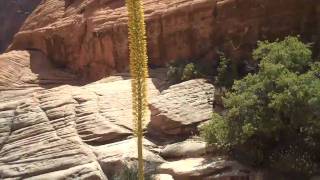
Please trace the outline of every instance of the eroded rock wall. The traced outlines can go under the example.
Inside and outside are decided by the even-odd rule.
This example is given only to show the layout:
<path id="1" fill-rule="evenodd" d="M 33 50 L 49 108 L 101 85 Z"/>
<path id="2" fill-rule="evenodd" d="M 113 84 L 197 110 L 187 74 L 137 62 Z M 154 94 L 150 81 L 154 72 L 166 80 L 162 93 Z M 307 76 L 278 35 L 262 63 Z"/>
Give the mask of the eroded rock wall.
<path id="1" fill-rule="evenodd" d="M 192 0 L 144 0 L 147 28 L 149 61 L 152 66 L 162 66 L 171 61 L 195 59 L 207 62 L 214 62 L 218 51 L 225 51 L 232 59 L 239 60 L 248 59 L 258 40 L 280 38 L 292 34 L 300 34 L 305 40 L 319 42 L 319 7 L 320 1 L 316 0 Z M 9 49 L 37 49 L 43 51 L 53 61 L 69 68 L 85 77 L 94 80 L 116 72 L 126 71 L 128 67 L 127 17 L 124 0 L 46 0 L 37 8 L 27 20 L 21 30 L 17 35 Z"/>

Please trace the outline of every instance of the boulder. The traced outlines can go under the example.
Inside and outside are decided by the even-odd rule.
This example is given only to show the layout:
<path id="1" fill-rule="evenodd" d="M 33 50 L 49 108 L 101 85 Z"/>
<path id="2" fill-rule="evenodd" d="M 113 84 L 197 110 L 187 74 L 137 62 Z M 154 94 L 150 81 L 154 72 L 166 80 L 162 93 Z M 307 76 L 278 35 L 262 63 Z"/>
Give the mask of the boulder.
<path id="1" fill-rule="evenodd" d="M 172 176 L 168 174 L 157 174 L 153 176 L 154 180 L 174 180 Z"/>
<path id="2" fill-rule="evenodd" d="M 241 177 L 243 173 L 245 173 L 248 175 L 250 171 L 249 169 L 234 161 L 226 160 L 222 158 L 209 158 L 204 157 L 200 158 L 191 158 L 183 159 L 175 161 L 168 162 L 161 164 L 158 168 L 158 172 L 173 175 L 174 179 L 181 180 L 200 180 L 209 176 L 216 175 L 232 171 L 236 171 L 241 172 Z"/>
<path id="3" fill-rule="evenodd" d="M 137 140 L 137 138 L 130 139 L 110 144 L 93 147 L 92 148 L 101 166 L 105 173 L 109 177 L 114 177 L 115 174 L 120 174 L 122 170 L 126 167 L 136 166 L 138 155 L 136 145 L 137 147 Z M 157 146 L 156 145 L 144 138 L 143 143 L 144 147 L 143 148 L 143 152 L 144 156 L 143 156 L 145 163 L 145 171 L 148 173 L 154 173 L 157 166 L 165 161 L 158 155 L 150 151 Z"/>
<path id="4" fill-rule="evenodd" d="M 66 177 L 70 176 L 79 177 L 82 175 L 77 173 L 83 171 L 87 174 L 86 176 L 96 177 L 96 179 L 106 179 L 99 165 L 96 164 L 96 159 L 94 154 L 82 141 L 74 128 L 72 122 L 58 120 L 54 121 L 50 120 L 40 105 L 34 97 L 24 97 L 24 99 L 18 102 L 9 103 L 5 104 L 1 104 L 0 115 L 0 133 L 2 136 L 0 143 L 0 179 L 20 179 L 33 178 L 37 179 L 40 175 L 59 171 L 60 177 Z"/>
<path id="5" fill-rule="evenodd" d="M 234 170 L 234 171 L 223 173 L 218 174 L 216 175 L 203 178 L 203 180 L 247 180 L 252 178 L 254 180 L 259 178 L 255 178 L 255 176 L 251 176 L 246 172 L 242 172 L 238 170 Z"/>
<path id="6" fill-rule="evenodd" d="M 165 134 L 171 135 L 184 134 L 189 134 L 196 131 L 196 128 L 199 123 L 204 122 L 210 119 L 212 115 L 213 109 L 212 102 L 213 104 L 214 93 L 215 89 L 213 85 L 204 79 L 195 79 L 171 86 L 166 90 L 162 91 L 160 95 L 152 99 L 150 103 L 151 116 L 151 120 L 149 126 L 149 132 L 153 134 L 153 131 L 159 131 Z"/>
<path id="7" fill-rule="evenodd" d="M 189 140 L 181 142 L 178 143 L 170 144 L 166 146 L 160 151 L 160 155 L 165 158 L 172 158 L 191 157 L 198 157 L 203 155 L 207 153 L 209 150 L 205 142 L 201 141 Z"/>

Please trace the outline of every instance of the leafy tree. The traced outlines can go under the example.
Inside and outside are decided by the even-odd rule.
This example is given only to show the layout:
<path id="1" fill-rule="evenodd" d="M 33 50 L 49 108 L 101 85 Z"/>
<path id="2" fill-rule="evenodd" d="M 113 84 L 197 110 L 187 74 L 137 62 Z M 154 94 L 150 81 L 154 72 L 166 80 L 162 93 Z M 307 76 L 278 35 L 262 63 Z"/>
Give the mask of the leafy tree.
<path id="1" fill-rule="evenodd" d="M 281 159 L 288 158 L 301 161 L 295 163 L 294 167 L 288 159 L 286 165 L 283 164 L 279 167 L 286 172 L 292 170 L 305 173 L 310 173 L 315 169 L 316 161 L 320 161 L 320 157 L 317 152 L 320 148 L 320 80 L 319 76 L 320 70 L 320 64 L 312 62 L 312 55 L 309 46 L 299 41 L 298 37 L 288 37 L 284 40 L 271 43 L 266 41 L 258 43 L 258 47 L 253 53 L 253 58 L 260 61 L 259 70 L 258 74 L 250 74 L 241 80 L 235 82 L 231 91 L 226 96 L 223 101 L 227 111 L 225 115 L 214 114 L 211 122 L 203 128 L 202 133 L 208 143 L 217 145 L 221 148 L 240 153 L 242 157 L 246 157 L 250 159 L 253 164 L 282 164 L 271 162 L 279 162 Z M 279 152 L 294 152 L 292 153 L 283 153 L 279 155 Z M 304 169 L 300 167 L 309 167 Z"/>
<path id="2" fill-rule="evenodd" d="M 132 106 L 134 119 L 133 119 L 135 126 L 134 132 L 137 137 L 138 157 L 138 171 L 139 179 L 142 180 L 144 179 L 143 156 L 143 151 L 142 153 L 143 146 L 142 142 L 143 138 L 143 122 L 145 119 L 147 107 L 147 84 L 146 82 L 148 74 L 147 63 L 146 37 L 145 25 L 144 20 L 144 13 L 142 4 L 142 0 L 126 0 L 126 6 L 127 6 L 129 21 L 128 19 L 129 37 L 130 61 L 130 68 L 132 79 Z"/>

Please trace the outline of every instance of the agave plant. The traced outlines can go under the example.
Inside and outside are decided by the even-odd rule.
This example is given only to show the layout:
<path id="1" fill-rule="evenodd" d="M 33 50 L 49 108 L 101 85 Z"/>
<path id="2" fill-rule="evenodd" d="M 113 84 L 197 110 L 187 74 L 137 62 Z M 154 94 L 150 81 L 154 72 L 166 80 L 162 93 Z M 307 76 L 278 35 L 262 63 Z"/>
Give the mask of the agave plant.
<path id="1" fill-rule="evenodd" d="M 147 110 L 147 85 L 146 81 L 148 76 L 147 61 L 146 37 L 146 33 L 144 19 L 144 13 L 142 4 L 141 0 L 126 0 L 126 5 L 128 13 L 129 44 L 130 56 L 130 70 L 132 78 L 131 82 L 132 86 L 132 103 L 134 128 L 134 132 L 137 137 L 138 157 L 138 170 L 139 180 L 144 180 L 143 154 L 142 150 L 143 130 L 143 123 L 145 119 Z"/>

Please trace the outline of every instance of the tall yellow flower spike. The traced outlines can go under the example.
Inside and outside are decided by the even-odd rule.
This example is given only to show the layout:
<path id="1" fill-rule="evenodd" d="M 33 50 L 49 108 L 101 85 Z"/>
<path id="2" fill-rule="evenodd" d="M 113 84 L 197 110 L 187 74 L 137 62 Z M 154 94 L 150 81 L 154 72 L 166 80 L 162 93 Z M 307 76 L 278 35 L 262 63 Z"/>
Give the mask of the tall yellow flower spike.
<path id="1" fill-rule="evenodd" d="M 142 4 L 141 0 L 126 0 L 126 4 L 128 13 L 129 21 L 128 19 L 129 37 L 130 63 L 130 69 L 132 78 L 131 82 L 132 86 L 132 103 L 134 128 L 134 132 L 138 139 L 137 143 L 138 151 L 138 170 L 139 180 L 144 180 L 143 155 L 142 149 L 143 131 L 143 123 L 145 119 L 147 111 L 147 82 L 146 82 L 148 75 L 147 57 L 146 38 L 146 33 L 144 19 L 144 13 Z"/>

